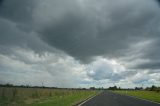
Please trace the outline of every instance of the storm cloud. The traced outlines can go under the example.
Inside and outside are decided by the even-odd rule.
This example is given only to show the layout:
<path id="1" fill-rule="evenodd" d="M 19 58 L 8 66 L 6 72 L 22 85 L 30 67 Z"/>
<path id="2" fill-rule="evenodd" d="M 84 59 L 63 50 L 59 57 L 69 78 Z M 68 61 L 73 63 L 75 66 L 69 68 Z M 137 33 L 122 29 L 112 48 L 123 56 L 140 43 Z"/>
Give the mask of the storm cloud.
<path id="1" fill-rule="evenodd" d="M 106 86 L 107 81 L 111 83 L 116 83 L 123 87 L 123 84 L 128 82 L 132 87 L 145 82 L 148 85 L 160 82 L 155 73 L 160 76 L 160 55 L 160 38 L 159 34 L 160 32 L 160 16 L 159 12 L 160 10 L 159 0 L 99 0 L 44 0 L 16 0 L 12 1 L 8 0 L 0 0 L 0 74 L 0 83 L 6 83 L 8 82 L 16 84 L 26 84 L 30 83 L 33 85 L 41 85 L 42 82 L 46 82 L 46 86 L 71 87 L 76 87 L 81 86 L 88 87 L 93 85 L 96 86 Z M 97 81 L 101 81 L 101 85 L 96 85 Z M 30 77 L 29 76 L 34 74 L 37 80 L 34 80 L 34 76 Z M 144 78 L 140 79 L 140 77 L 145 73 Z M 12 80 L 16 78 L 14 82 Z"/>
<path id="2" fill-rule="evenodd" d="M 159 19 L 159 8 L 154 1 L 131 1 L 133 0 L 128 1 L 120 1 L 113 2 L 109 1 L 107 2 L 101 1 L 87 1 L 88 4 L 84 1 L 83 7 L 75 8 L 73 10 L 64 9 L 64 13 L 62 17 L 55 23 L 51 21 L 49 26 L 41 30 L 42 35 L 41 36 L 42 40 L 55 47 L 63 50 L 70 55 L 76 58 L 85 62 L 87 60 L 91 57 L 99 55 L 115 56 L 119 56 L 123 50 L 128 48 L 129 46 L 147 39 L 155 39 L 158 37 L 159 29 L 158 31 L 159 23 L 157 22 Z M 50 10 L 52 15 L 54 9 L 51 11 L 52 8 L 48 8 Z M 153 28 L 149 26 L 153 25 L 157 26 Z M 63 4 L 59 4 L 60 6 Z"/>

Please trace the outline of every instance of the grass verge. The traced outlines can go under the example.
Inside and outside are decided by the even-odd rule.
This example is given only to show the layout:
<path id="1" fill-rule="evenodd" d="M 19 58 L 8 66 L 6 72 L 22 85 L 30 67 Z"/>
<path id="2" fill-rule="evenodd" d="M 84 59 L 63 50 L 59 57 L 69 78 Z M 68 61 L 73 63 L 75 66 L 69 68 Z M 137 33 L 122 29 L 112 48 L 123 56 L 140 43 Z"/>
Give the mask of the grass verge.
<path id="1" fill-rule="evenodd" d="M 42 101 L 36 102 L 30 105 L 31 106 L 73 106 L 75 104 L 80 103 L 78 102 L 82 101 L 91 96 L 93 96 L 97 94 L 97 92 L 93 91 L 92 92 L 88 91 L 84 91 L 82 92 L 78 92 L 67 95 L 58 96 L 50 98 L 44 101 Z"/>
<path id="2" fill-rule="evenodd" d="M 143 99 L 150 100 L 151 101 L 160 103 L 160 92 L 151 91 L 147 91 L 141 90 L 143 91 L 139 90 L 132 91 L 128 90 L 115 90 L 117 91 L 112 91 L 119 94 L 120 94 L 132 96 Z"/>

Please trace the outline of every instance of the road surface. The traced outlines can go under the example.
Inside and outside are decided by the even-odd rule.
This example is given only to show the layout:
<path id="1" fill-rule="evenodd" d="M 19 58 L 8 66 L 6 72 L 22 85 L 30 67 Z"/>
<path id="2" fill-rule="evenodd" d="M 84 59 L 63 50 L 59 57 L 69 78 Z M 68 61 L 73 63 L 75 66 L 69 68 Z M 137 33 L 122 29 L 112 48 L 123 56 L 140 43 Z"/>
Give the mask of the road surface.
<path id="1" fill-rule="evenodd" d="M 79 105 L 80 106 L 160 106 L 160 104 L 151 102 L 144 100 L 138 99 L 133 97 L 127 96 L 122 95 L 113 93 L 111 92 L 106 91 L 104 92 L 103 92 L 95 97 Z"/>

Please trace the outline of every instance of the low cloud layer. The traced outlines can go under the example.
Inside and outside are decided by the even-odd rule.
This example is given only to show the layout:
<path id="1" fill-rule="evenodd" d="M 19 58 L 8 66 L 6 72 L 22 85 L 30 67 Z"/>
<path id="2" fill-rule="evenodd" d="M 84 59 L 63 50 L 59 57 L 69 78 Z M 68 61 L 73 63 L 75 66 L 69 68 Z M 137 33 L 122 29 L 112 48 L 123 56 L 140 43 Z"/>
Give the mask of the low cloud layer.
<path id="1" fill-rule="evenodd" d="M 142 83 L 148 86 L 155 84 L 160 83 L 160 79 L 156 76 L 160 76 L 160 55 L 160 49 L 159 45 L 160 39 L 159 35 L 160 31 L 160 21 L 159 23 L 160 15 L 159 13 L 160 9 L 159 0 L 112 0 L 114 1 L 106 0 L 60 0 L 62 1 L 56 0 L 16 0 L 12 1 L 8 0 L 0 0 L 0 83 L 28 84 L 35 85 L 41 85 L 43 82 L 47 86 L 69 87 L 112 86 L 114 83 L 120 86 L 126 87 L 124 83 L 128 83 L 132 87 L 141 85 Z"/>

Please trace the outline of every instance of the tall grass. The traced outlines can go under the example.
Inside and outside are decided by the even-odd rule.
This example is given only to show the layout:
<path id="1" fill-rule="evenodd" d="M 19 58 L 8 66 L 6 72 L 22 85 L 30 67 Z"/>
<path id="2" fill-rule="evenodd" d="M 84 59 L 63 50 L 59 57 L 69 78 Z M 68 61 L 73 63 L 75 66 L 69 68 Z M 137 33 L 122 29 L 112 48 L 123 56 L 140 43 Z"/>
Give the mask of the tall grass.
<path id="1" fill-rule="evenodd" d="M 85 90 L 72 90 L 58 89 L 34 88 L 24 88 L 4 87 L 0 87 L 0 106 L 21 106 L 30 105 L 32 106 L 32 103 L 34 106 L 36 102 L 37 103 L 50 100 L 53 99 L 54 103 L 59 102 L 60 99 L 68 101 L 67 103 L 76 102 L 74 101 L 79 101 L 86 98 L 92 95 L 97 93 L 95 91 Z M 50 105 L 52 106 L 54 104 Z M 60 104 L 56 105 L 58 106 Z"/>

